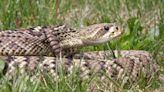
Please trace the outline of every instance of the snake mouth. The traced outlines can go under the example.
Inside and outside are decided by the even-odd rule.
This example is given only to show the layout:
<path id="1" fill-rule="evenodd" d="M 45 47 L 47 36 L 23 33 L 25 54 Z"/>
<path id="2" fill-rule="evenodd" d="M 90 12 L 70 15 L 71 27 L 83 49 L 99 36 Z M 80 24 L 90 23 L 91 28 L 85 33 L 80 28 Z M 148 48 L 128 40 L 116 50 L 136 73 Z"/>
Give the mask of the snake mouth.
<path id="1" fill-rule="evenodd" d="M 110 39 L 111 38 L 110 40 L 116 38 L 120 36 L 121 34 L 122 36 L 123 31 L 120 31 L 113 33 L 113 35 L 110 35 Z"/>
<path id="2" fill-rule="evenodd" d="M 83 41 L 84 44 L 91 45 L 101 44 L 112 40 L 113 39 L 118 37 L 123 33 L 120 32 L 118 36 L 118 34 L 116 35 L 112 35 L 112 37 L 104 37 L 94 40 L 87 40 Z"/>

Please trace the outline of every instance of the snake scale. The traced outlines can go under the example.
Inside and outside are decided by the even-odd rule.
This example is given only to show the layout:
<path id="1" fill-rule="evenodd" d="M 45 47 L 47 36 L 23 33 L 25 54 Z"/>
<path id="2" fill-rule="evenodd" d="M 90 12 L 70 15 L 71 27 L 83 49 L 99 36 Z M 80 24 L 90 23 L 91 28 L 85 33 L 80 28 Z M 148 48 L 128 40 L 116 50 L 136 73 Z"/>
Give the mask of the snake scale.
<path id="1" fill-rule="evenodd" d="M 39 68 L 47 71 L 51 74 L 56 78 L 58 75 L 56 69 L 60 68 L 61 65 L 64 70 L 66 75 L 69 76 L 72 72 L 74 67 L 80 67 L 80 79 L 82 80 L 86 79 L 95 74 L 100 78 L 104 78 L 106 76 L 101 72 L 104 72 L 113 79 L 117 80 L 121 80 L 125 83 L 130 80 L 135 80 L 142 70 L 148 80 L 156 73 L 158 69 L 155 64 L 153 64 L 151 56 L 149 53 L 140 51 L 121 51 L 121 57 L 115 58 L 107 58 L 112 56 L 106 54 L 112 54 L 109 52 L 85 52 L 81 57 L 81 54 L 78 54 L 78 48 L 90 45 L 94 45 L 98 44 L 105 43 L 121 35 L 123 32 L 118 24 L 112 23 L 99 23 L 101 24 L 96 24 L 85 27 L 79 28 L 71 28 L 64 25 L 55 26 L 41 27 L 37 27 L 26 29 L 6 30 L 0 32 L 0 54 L 1 59 L 5 62 L 4 73 L 7 75 L 12 75 L 16 69 L 16 65 L 20 70 L 22 74 L 23 73 L 28 70 L 36 70 L 38 66 Z M 67 58 L 67 56 L 74 54 L 74 58 Z"/>

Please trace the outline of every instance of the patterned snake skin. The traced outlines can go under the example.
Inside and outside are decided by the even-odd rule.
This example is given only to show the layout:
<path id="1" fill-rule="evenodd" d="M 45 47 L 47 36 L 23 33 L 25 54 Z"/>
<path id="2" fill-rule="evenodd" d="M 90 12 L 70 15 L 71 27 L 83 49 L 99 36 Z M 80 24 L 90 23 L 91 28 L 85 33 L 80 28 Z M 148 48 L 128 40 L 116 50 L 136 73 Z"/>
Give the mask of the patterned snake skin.
<path id="1" fill-rule="evenodd" d="M 36 71 L 38 66 L 42 71 L 47 71 L 55 77 L 53 78 L 57 78 L 58 74 L 58 69 L 62 68 L 67 76 L 71 75 L 74 68 L 72 67 L 79 67 L 80 71 L 80 79 L 82 80 L 90 78 L 92 75 L 96 74 L 100 79 L 104 79 L 105 77 L 104 73 L 110 77 L 115 80 L 121 80 L 124 84 L 131 80 L 135 81 L 136 77 L 137 78 L 141 71 L 145 74 L 145 77 L 149 80 L 158 70 L 158 69 L 155 64 L 153 64 L 150 54 L 146 52 L 142 51 L 121 51 L 120 53 L 122 57 L 119 57 L 115 59 L 114 58 L 110 58 L 108 57 L 112 57 L 111 52 L 108 51 L 104 52 L 86 52 L 82 54 L 76 54 L 74 55 L 74 59 L 66 58 L 55 58 L 55 53 L 59 52 L 61 51 L 61 47 L 59 45 L 59 38 L 62 36 L 58 37 L 54 37 L 54 34 L 59 35 L 62 31 L 58 33 L 53 33 L 52 28 L 50 27 L 36 27 L 38 28 L 34 28 L 18 31 L 20 30 L 13 31 L 7 30 L 9 31 L 1 31 L 0 34 L 0 57 L 5 63 L 4 71 L 3 72 L 7 75 L 11 75 L 16 72 L 17 66 L 21 73 L 23 73 L 29 70 Z M 70 33 L 75 31 L 75 29 L 66 28 L 67 32 Z M 53 29 L 58 30 L 54 28 L 53 26 Z M 65 49 L 66 53 L 67 49 Z"/>
<path id="2" fill-rule="evenodd" d="M 81 55 L 80 54 L 76 54 L 74 59 L 64 58 L 60 58 L 58 59 L 54 57 L 40 56 L 2 56 L 0 57 L 5 63 L 4 71 L 3 71 L 6 75 L 7 76 L 11 76 L 15 74 L 18 68 L 20 71 L 20 73 L 24 73 L 28 71 L 37 72 L 38 69 L 41 69 L 41 71 L 47 72 L 55 78 L 53 79 L 59 78 L 58 74 L 62 69 L 64 74 L 65 75 L 69 77 L 73 72 L 75 68 L 80 69 L 78 70 L 79 72 L 80 80 L 84 80 L 88 79 L 93 76 L 96 76 L 102 80 L 106 80 L 110 76 L 113 80 L 117 80 L 121 81 L 122 85 L 124 85 L 130 82 L 135 82 L 139 76 L 139 75 L 143 73 L 147 81 L 150 81 L 154 75 L 158 75 L 158 68 L 152 61 L 152 60 L 147 52 L 139 51 L 121 51 L 121 53 L 120 54 L 124 57 L 119 57 L 115 59 L 104 59 L 107 57 L 112 57 L 109 51 L 103 52 L 99 51 L 101 52 L 86 52 L 82 55 L 85 58 L 79 59 Z M 94 60 L 93 57 L 97 57 Z M 105 54 L 107 55 L 105 57 L 104 53 Z"/>

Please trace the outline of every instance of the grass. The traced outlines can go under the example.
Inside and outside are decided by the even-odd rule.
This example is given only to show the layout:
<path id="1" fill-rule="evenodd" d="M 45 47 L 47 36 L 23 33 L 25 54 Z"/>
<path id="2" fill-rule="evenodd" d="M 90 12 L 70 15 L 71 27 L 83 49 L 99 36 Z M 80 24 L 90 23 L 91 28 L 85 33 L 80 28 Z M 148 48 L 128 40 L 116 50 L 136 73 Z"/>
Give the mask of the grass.
<path id="1" fill-rule="evenodd" d="M 124 30 L 124 34 L 120 38 L 110 42 L 110 46 L 112 49 L 127 50 L 133 49 L 134 50 L 145 50 L 151 52 L 153 56 L 155 61 L 160 67 L 162 71 L 160 72 L 164 74 L 163 70 L 164 70 L 164 27 L 164 0 L 1 0 L 0 5 L 0 29 L 2 30 L 20 28 L 26 28 L 34 26 L 43 25 L 53 25 L 57 24 L 62 23 L 75 27 L 80 27 L 85 26 L 96 23 L 109 22 L 116 22 L 122 25 Z M 0 86 L 0 91 L 5 91 L 9 92 L 13 91 L 20 92 L 24 91 L 37 92 L 52 91 L 59 92 L 84 92 L 88 84 L 86 83 L 82 83 L 74 81 L 67 80 L 63 80 L 58 83 L 52 81 L 50 77 L 45 77 L 45 82 L 41 81 L 35 84 L 31 84 L 29 80 L 28 76 L 16 81 L 12 86 L 5 78 L 1 78 L 2 82 Z M 143 91 L 151 91 L 148 89 L 155 89 L 159 87 L 164 85 L 163 84 L 155 80 L 148 85 L 143 85 L 141 83 L 134 85 L 129 89 L 118 89 L 118 91 L 126 91 L 128 90 L 136 92 Z M 109 49 L 107 44 L 97 46 L 84 48 L 84 50 L 90 51 L 95 50 L 105 50 Z M 101 85 L 99 85 L 100 89 L 103 88 Z M 78 80 L 78 78 L 74 78 L 74 80 Z M 115 86 L 111 88 L 119 88 Z M 98 82 L 98 84 L 104 84 L 99 82 Z"/>

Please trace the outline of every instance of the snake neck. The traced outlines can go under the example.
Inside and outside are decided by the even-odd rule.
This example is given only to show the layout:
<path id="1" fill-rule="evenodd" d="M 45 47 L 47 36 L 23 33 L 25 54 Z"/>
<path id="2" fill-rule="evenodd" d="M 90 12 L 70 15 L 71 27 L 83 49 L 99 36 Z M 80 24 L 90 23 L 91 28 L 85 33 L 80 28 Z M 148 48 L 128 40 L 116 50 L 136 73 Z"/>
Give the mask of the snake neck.
<path id="1" fill-rule="evenodd" d="M 53 46 L 57 41 L 57 45 L 58 43 L 60 47 L 64 49 L 78 47 L 80 47 L 84 45 L 80 36 L 82 36 L 81 31 L 81 30 L 77 28 L 72 28 L 66 26 L 66 25 L 62 25 L 57 27 L 55 26 L 56 27 L 51 27 L 50 31 L 48 28 L 47 32 L 48 31 L 50 32 L 45 35 L 49 36 L 47 37 L 49 40 L 50 43 L 51 41 Z"/>

